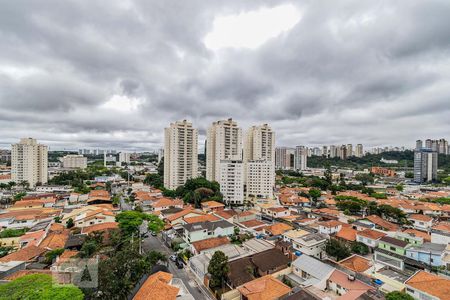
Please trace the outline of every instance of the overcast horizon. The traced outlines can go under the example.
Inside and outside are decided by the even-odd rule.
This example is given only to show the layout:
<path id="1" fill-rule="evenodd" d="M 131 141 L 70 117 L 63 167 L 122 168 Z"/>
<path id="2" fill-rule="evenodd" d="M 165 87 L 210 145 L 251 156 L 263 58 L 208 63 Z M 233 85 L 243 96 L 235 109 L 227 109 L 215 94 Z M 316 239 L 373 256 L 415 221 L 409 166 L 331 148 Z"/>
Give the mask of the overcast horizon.
<path id="1" fill-rule="evenodd" d="M 7 148 L 24 137 L 32 137 L 54 149 L 94 148 L 145 151 L 161 148 L 163 143 L 163 129 L 173 121 L 189 119 L 200 132 L 199 145 L 203 145 L 206 129 L 213 121 L 233 117 L 244 130 L 253 125 L 268 123 L 276 133 L 276 146 L 348 144 L 362 143 L 365 147 L 384 146 L 400 146 L 413 147 L 416 139 L 450 139 L 450 1 L 317 1 L 173 1 L 5 1 L 0 12 L 0 148 Z"/>

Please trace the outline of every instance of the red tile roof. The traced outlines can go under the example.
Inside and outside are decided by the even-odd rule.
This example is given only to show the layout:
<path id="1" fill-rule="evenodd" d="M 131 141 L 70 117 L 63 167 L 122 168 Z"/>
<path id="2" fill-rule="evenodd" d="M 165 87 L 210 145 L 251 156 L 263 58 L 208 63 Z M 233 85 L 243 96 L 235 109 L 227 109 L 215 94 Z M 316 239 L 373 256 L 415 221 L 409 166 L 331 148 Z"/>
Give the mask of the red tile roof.
<path id="1" fill-rule="evenodd" d="M 21 261 L 31 261 L 40 256 L 47 251 L 46 249 L 31 245 L 33 246 L 28 246 L 10 254 L 0 258 L 0 262 Z"/>
<path id="2" fill-rule="evenodd" d="M 193 241 L 192 245 L 198 253 L 205 250 L 218 247 L 222 245 L 229 244 L 230 242 L 228 238 L 226 237 L 215 237 L 217 238 L 212 238 L 194 242 Z"/>

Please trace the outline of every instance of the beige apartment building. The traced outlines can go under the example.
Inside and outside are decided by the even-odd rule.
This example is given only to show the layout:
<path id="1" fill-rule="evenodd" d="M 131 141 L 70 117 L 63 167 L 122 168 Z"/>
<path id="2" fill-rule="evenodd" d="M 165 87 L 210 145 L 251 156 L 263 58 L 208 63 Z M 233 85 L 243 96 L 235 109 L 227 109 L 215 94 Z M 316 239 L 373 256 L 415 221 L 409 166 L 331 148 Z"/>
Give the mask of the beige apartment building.
<path id="1" fill-rule="evenodd" d="M 11 177 L 12 181 L 19 183 L 26 180 L 30 185 L 30 187 L 34 187 L 37 183 L 46 184 L 48 180 L 48 148 L 46 145 L 38 144 L 35 138 L 22 138 L 19 143 L 12 145 L 11 160 Z"/>
<path id="2" fill-rule="evenodd" d="M 62 160 L 63 166 L 64 168 L 83 169 L 87 167 L 87 158 L 82 155 L 65 155 Z"/>
<path id="3" fill-rule="evenodd" d="M 222 120 L 215 122 L 208 128 L 207 133 L 206 156 L 206 178 L 211 181 L 216 181 L 220 183 L 220 162 L 223 160 L 242 160 L 242 130 L 238 127 L 237 123 L 231 119 L 226 120 Z"/>
<path id="4" fill-rule="evenodd" d="M 189 179 L 197 177 L 198 173 L 198 130 L 193 128 L 192 123 L 185 120 L 171 123 L 169 128 L 165 128 L 164 161 L 164 186 L 168 189 L 175 189 L 185 183 Z"/>
<path id="5" fill-rule="evenodd" d="M 265 160 L 275 162 L 275 134 L 267 123 L 259 126 L 253 126 L 246 132 L 244 146 L 244 160 L 248 161 L 253 160 Z"/>

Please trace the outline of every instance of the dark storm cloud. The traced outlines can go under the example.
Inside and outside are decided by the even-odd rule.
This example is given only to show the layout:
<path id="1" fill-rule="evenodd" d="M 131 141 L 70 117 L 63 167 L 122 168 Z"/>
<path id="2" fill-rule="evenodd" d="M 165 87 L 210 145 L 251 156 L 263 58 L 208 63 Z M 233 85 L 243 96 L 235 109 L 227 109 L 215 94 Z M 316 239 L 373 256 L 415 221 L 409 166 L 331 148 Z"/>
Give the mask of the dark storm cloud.
<path id="1" fill-rule="evenodd" d="M 270 123 L 277 133 L 277 145 L 364 143 L 368 145 L 412 145 L 416 138 L 445 137 L 450 131 L 450 83 L 450 3 L 445 0 L 419 1 L 279 1 L 57 1 L 10 1 L 3 3 L 0 15 L 0 145 L 11 143 L 23 136 L 33 136 L 55 147 L 99 146 L 141 150 L 161 147 L 163 128 L 175 120 L 191 119 L 203 138 L 208 125 L 217 119 L 233 117 L 244 127 L 261 123 Z M 291 30 L 271 39 L 256 49 L 230 48 L 213 51 L 205 47 L 204 38 L 212 29 L 215 16 L 232 15 L 280 5 L 284 3 L 296 4 L 303 17 Z"/>

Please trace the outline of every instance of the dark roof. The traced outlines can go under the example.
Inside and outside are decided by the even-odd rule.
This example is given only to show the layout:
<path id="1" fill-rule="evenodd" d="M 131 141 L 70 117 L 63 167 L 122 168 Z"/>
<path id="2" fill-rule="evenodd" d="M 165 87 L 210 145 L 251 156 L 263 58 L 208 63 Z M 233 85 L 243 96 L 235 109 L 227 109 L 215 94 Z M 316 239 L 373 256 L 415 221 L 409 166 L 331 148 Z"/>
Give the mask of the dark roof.
<path id="1" fill-rule="evenodd" d="M 171 207 L 173 208 L 170 208 L 160 211 L 164 214 L 172 214 L 177 213 L 184 210 L 184 209 L 176 207 Z"/>
<path id="2" fill-rule="evenodd" d="M 409 244 L 408 242 L 394 238 L 387 236 L 383 236 L 379 241 L 385 242 L 396 246 L 404 248 L 405 247 Z"/>
<path id="3" fill-rule="evenodd" d="M 162 271 L 163 272 L 170 273 L 170 272 L 167 266 L 158 264 L 154 266 L 151 271 L 150 274 L 151 275 L 158 272 Z"/>
<path id="4" fill-rule="evenodd" d="M 70 235 L 68 239 L 65 244 L 64 248 L 69 248 L 73 247 L 82 246 L 85 240 L 86 236 L 84 235 Z"/>
<path id="5" fill-rule="evenodd" d="M 290 261 L 288 257 L 283 254 L 279 249 L 274 248 L 256 254 L 252 257 L 252 261 L 259 270 L 266 272 L 284 265 L 287 266 Z"/>
<path id="6" fill-rule="evenodd" d="M 254 272 L 254 266 L 252 262 L 250 257 L 245 257 L 229 262 L 229 272 L 228 277 L 229 281 L 233 287 L 236 287 L 246 283 L 254 279 L 255 279 Z"/>
<path id="7" fill-rule="evenodd" d="M 233 227 L 235 226 L 231 223 L 227 221 L 223 220 L 218 220 L 220 221 L 210 222 L 201 222 L 189 224 L 184 224 L 183 227 L 184 228 L 188 231 L 196 231 L 203 230 L 207 229 L 208 231 L 212 231 L 216 229 L 217 228 L 226 228 Z"/>
<path id="8" fill-rule="evenodd" d="M 311 299 L 315 300 L 319 300 L 322 299 L 318 297 L 310 292 L 306 290 L 302 289 L 298 291 L 295 291 L 295 287 L 292 292 L 294 293 L 285 296 L 279 299 L 284 300 L 311 300 Z"/>

